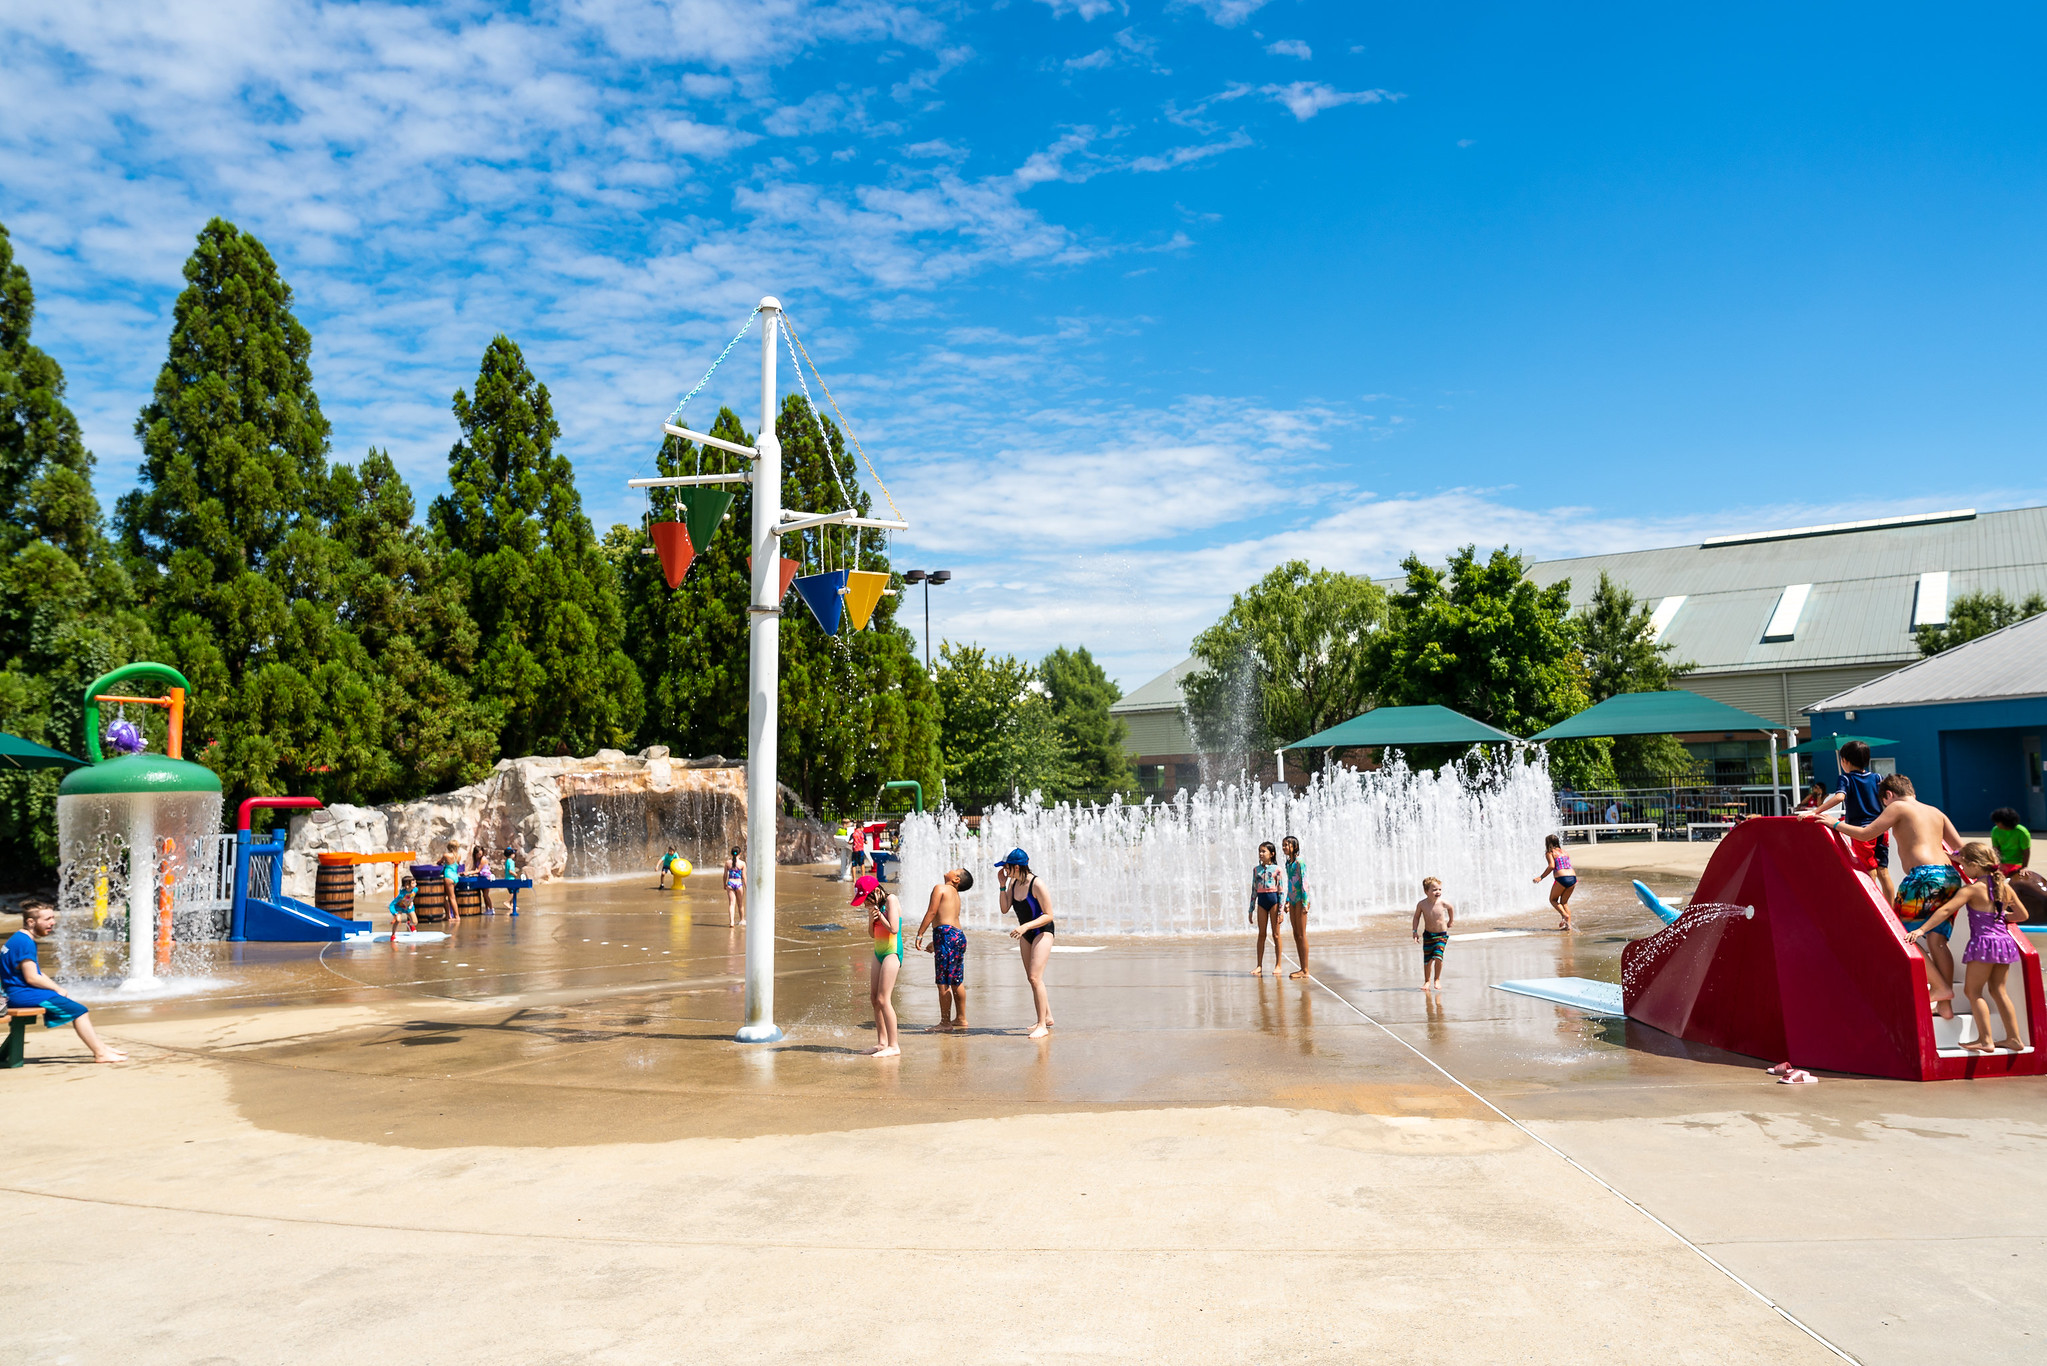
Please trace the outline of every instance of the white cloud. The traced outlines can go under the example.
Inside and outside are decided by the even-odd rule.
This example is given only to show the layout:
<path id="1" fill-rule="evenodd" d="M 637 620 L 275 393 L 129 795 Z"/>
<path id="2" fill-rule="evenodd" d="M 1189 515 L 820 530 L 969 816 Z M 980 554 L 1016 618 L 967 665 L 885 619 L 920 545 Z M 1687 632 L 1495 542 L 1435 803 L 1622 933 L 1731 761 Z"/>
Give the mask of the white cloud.
<path id="1" fill-rule="evenodd" d="M 1265 50 L 1270 55 L 1293 57 L 1304 61 L 1312 59 L 1312 51 L 1306 42 L 1293 39 L 1284 39 L 1268 44 Z"/>
<path id="2" fill-rule="evenodd" d="M 1280 85 L 1265 85 L 1258 88 L 1260 93 L 1283 105 L 1300 121 L 1305 121 L 1328 109 L 1350 104 L 1373 104 L 1400 100 L 1403 96 L 1380 89 L 1351 92 L 1340 91 L 1322 82 L 1299 81 Z"/>
<path id="3" fill-rule="evenodd" d="M 1217 25 L 1227 28 L 1238 26 L 1263 7 L 1269 0 L 1172 0 L 1171 8 L 1197 8 Z"/>
<path id="4" fill-rule="evenodd" d="M 1127 13 L 1127 4 L 1122 0 L 1038 0 L 1049 8 L 1055 17 L 1062 17 L 1067 14 L 1076 14 L 1085 22 L 1107 14 L 1116 13 Z"/>

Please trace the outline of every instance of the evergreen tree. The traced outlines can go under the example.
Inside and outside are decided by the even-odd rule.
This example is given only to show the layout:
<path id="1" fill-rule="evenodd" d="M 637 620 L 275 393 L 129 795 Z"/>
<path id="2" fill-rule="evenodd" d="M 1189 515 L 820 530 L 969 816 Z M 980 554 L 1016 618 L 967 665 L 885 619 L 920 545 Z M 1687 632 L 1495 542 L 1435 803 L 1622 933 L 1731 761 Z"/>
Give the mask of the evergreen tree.
<path id="1" fill-rule="evenodd" d="M 1391 624 L 1373 637 L 1369 651 L 1370 673 L 1381 705 L 1439 704 L 1513 734 L 1529 735 L 1589 706 L 1585 666 L 1570 617 L 1568 581 L 1540 589 L 1525 577 L 1525 561 L 1502 547 L 1482 562 L 1468 545 L 1451 557 L 1446 575 L 1410 555 L 1404 562 L 1406 589 L 1393 598 Z M 1567 740 L 1550 745 L 1551 765 L 1559 780 L 1580 787 L 1610 785 L 1612 777 L 1606 740 Z M 1416 762 L 1441 761 L 1435 754 L 1415 754 Z"/>
<path id="2" fill-rule="evenodd" d="M 934 801 L 943 789 L 937 692 L 916 659 L 911 637 L 895 622 L 895 596 L 883 596 L 867 630 L 856 632 L 844 621 L 837 636 L 825 636 L 792 592 L 781 623 L 778 774 L 807 805 L 820 812 L 864 809 L 886 779 L 916 779 Z M 681 753 L 744 755 L 747 735 L 750 486 L 733 486 L 738 494 L 722 526 L 703 546 L 682 585 L 668 590 L 644 528 L 615 527 L 606 542 L 623 584 L 630 645 L 644 677 L 649 706 L 640 742 L 666 744 Z M 853 482 L 842 432 L 828 420 L 820 422 L 800 395 L 786 397 L 775 428 L 783 446 L 783 506 L 819 512 L 849 506 L 870 513 L 869 496 Z M 810 573 L 840 567 L 892 573 L 884 540 L 878 533 L 831 528 L 784 538 L 783 553 Z M 741 467 L 740 457 L 670 438 L 656 456 L 663 474 L 727 472 Z M 753 441 L 728 408 L 721 411 L 709 432 L 741 445 Z M 663 521 L 675 517 L 674 494 L 656 490 L 650 516 Z"/>
<path id="3" fill-rule="evenodd" d="M 517 344 L 500 334 L 484 351 L 473 396 L 458 389 L 452 402 L 462 435 L 450 453 L 450 492 L 432 503 L 429 520 L 438 546 L 445 550 L 450 581 L 459 586 L 482 635 L 473 685 L 479 698 L 502 716 L 498 748 L 506 755 L 589 753 L 600 747 L 629 745 L 642 720 L 641 678 L 621 645 L 624 623 L 616 576 L 582 509 L 570 462 L 553 449 L 560 432 L 546 387 L 532 375 Z"/>
<path id="4" fill-rule="evenodd" d="M 389 761 L 377 775 L 352 785 L 355 800 L 380 802 L 458 787 L 485 777 L 498 755 L 499 707 L 473 698 L 465 678 L 473 669 L 480 636 L 455 583 L 413 519 L 415 500 L 386 451 L 371 449 L 359 468 L 335 466 L 330 481 L 330 534 L 344 552 L 339 587 L 345 622 L 377 667 L 370 678 L 378 696 L 382 732 L 378 743 Z"/>
<path id="5" fill-rule="evenodd" d="M 99 505 L 92 489 L 93 456 L 83 445 L 78 423 L 64 401 L 65 379 L 56 361 L 30 341 L 35 300 L 27 271 L 15 262 L 10 234 L 0 225 L 0 730 L 82 756 L 81 698 L 84 687 L 103 672 L 148 654 L 149 634 L 133 604 L 132 585 L 105 538 Z M 47 878 L 56 865 L 56 771 L 0 772 L 0 887 Z"/>
<path id="6" fill-rule="evenodd" d="M 1041 661 L 1039 672 L 1047 692 L 1067 763 L 1073 770 L 1074 789 L 1059 796 L 1101 793 L 1134 788 L 1134 775 L 1126 745 L 1127 725 L 1110 712 L 1110 706 L 1121 698 L 1120 690 L 1084 647 L 1072 650 L 1059 646 Z"/>
<path id="7" fill-rule="evenodd" d="M 1672 645 L 1656 641 L 1650 608 L 1602 571 L 1593 595 L 1576 619 L 1590 700 L 1595 704 L 1619 693 L 1668 690 L 1693 666 L 1671 661 Z M 1620 783 L 1639 778 L 1658 783 L 1684 778 L 1694 772 L 1698 762 L 1673 735 L 1619 736 L 1612 740 L 1611 762 Z"/>
<path id="8" fill-rule="evenodd" d="M 216 770 L 233 801 L 249 794 L 306 793 L 336 798 L 389 782 L 371 663 L 335 612 L 346 553 L 325 534 L 328 426 L 313 389 L 310 336 L 291 311 L 292 295 L 260 241 L 217 218 L 202 229 L 175 307 L 167 360 L 136 426 L 144 454 L 138 487 L 118 501 L 118 526 L 165 661 L 183 670 L 195 689 L 187 713 L 187 753 Z"/>

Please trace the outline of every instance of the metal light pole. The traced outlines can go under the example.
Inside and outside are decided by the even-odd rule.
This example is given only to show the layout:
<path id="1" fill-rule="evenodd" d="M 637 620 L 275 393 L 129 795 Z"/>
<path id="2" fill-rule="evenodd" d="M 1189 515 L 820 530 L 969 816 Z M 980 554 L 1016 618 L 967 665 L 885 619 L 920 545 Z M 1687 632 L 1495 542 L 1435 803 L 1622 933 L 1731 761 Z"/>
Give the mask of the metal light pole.
<path id="1" fill-rule="evenodd" d="M 776 765 L 778 742 L 781 491 L 781 447 L 775 431 L 777 389 L 776 370 L 780 309 L 778 298 L 762 298 L 761 418 L 752 478 L 752 575 L 749 617 L 749 742 L 747 768 L 749 916 L 746 923 L 745 1020 L 736 1037 L 741 1042 L 769 1043 L 784 1037 L 774 1020 L 774 980 L 773 965 L 776 901 L 778 799 Z"/>
<path id="2" fill-rule="evenodd" d="M 928 675 L 932 671 L 929 605 L 929 588 L 934 585 L 943 585 L 949 582 L 952 573 L 947 570 L 928 571 L 920 570 L 909 570 L 903 574 L 905 584 L 924 584 L 924 611 L 925 623 L 924 642 Z"/>

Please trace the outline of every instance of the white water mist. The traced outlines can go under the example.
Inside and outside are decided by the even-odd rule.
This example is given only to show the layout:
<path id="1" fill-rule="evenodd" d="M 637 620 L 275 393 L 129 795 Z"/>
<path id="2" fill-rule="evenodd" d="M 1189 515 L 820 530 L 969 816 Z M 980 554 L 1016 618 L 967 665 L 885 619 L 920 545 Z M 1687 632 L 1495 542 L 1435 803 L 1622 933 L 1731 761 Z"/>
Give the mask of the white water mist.
<path id="1" fill-rule="evenodd" d="M 991 808 L 975 836 L 952 809 L 904 818 L 901 884 L 910 903 L 921 907 L 924 892 L 947 868 L 965 865 L 978 883 L 963 899 L 963 919 L 970 928 L 992 929 L 1005 922 L 996 900 L 993 862 L 1014 847 L 1024 848 L 1053 893 L 1060 927 L 1070 934 L 1174 935 L 1244 931 L 1258 843 L 1292 834 L 1301 841 L 1312 905 L 1310 925 L 1324 930 L 1358 928 L 1374 917 L 1410 915 L 1425 875 L 1443 878 L 1446 895 L 1467 915 L 1522 911 L 1542 906 L 1544 893 L 1530 881 L 1556 817 L 1546 761 L 1473 759 L 1431 771 L 1412 771 L 1396 756 L 1376 773 L 1342 769 L 1317 775 L 1304 792 L 1260 790 L 1256 784 L 1208 785 L 1164 803 L 1041 806 L 1034 801 Z"/>

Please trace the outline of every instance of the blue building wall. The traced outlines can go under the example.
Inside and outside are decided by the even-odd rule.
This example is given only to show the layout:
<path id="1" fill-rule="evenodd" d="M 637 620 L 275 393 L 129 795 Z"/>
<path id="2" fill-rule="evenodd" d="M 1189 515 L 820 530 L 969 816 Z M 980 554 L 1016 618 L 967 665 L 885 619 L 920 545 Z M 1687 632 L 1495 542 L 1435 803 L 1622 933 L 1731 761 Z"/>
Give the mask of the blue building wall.
<path id="1" fill-rule="evenodd" d="M 2047 829 L 2047 794 L 2042 794 L 2041 749 L 2047 738 L 2047 697 L 1811 713 L 1811 735 L 1854 734 L 1883 736 L 1899 742 L 1874 754 L 1893 759 L 1896 771 L 1912 777 L 1918 797 L 1942 808 L 1961 831 L 1982 831 L 1990 828 L 1989 812 L 2004 805 L 2016 809 L 2030 828 Z M 1822 756 L 1819 776 L 1833 780 Z"/>

